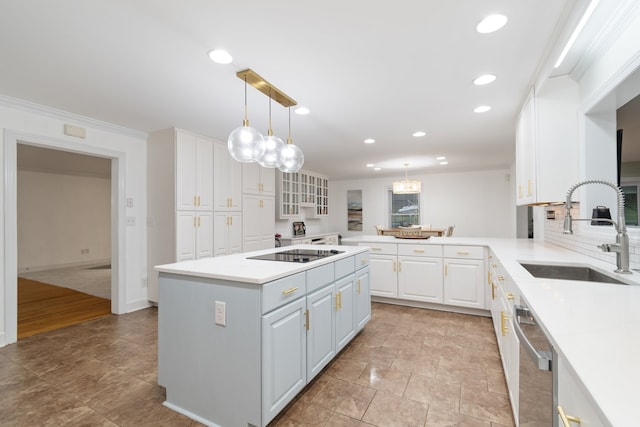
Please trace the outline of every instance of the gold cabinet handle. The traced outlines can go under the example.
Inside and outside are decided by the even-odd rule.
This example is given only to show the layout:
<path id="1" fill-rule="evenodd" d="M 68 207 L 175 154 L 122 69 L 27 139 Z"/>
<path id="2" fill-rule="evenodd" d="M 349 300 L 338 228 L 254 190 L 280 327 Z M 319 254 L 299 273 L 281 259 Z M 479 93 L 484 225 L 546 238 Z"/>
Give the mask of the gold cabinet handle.
<path id="1" fill-rule="evenodd" d="M 445 264 L 444 267 L 444 275 L 447 276 L 448 272 L 448 264 Z"/>
<path id="2" fill-rule="evenodd" d="M 581 424 L 581 419 L 578 417 L 568 416 L 565 412 L 561 405 L 557 405 L 557 411 L 564 426 L 565 427 L 571 427 L 571 423 L 574 423 Z"/>
<path id="3" fill-rule="evenodd" d="M 195 215 L 193 218 L 193 226 L 196 227 L 197 227 L 197 220 Z"/>
<path id="4" fill-rule="evenodd" d="M 397 271 L 396 266 L 396 261 L 393 261 L 393 272 L 396 272 Z"/>
<path id="5" fill-rule="evenodd" d="M 518 185 L 518 199 L 521 199 L 522 197 L 522 185 Z"/>
<path id="6" fill-rule="evenodd" d="M 361 259 L 361 265 L 365 265 L 367 264 L 369 260 L 367 259 Z"/>
<path id="7" fill-rule="evenodd" d="M 489 271 L 488 270 L 487 275 L 488 284 L 491 284 L 491 271 Z"/>
<path id="8" fill-rule="evenodd" d="M 202 226 L 201 225 L 201 218 L 202 217 L 198 216 L 197 221 L 198 227 Z"/>
<path id="9" fill-rule="evenodd" d="M 335 296 L 335 311 L 338 312 L 340 308 L 339 297 L 339 291 Z"/>
<path id="10" fill-rule="evenodd" d="M 506 296 L 507 300 L 515 300 L 515 295 L 512 293 L 506 293 Z"/>
<path id="11" fill-rule="evenodd" d="M 201 204 L 201 200 L 200 202 L 201 199 L 200 196 L 197 197 L 198 201 L 198 206 L 202 205 Z"/>
<path id="12" fill-rule="evenodd" d="M 306 311 L 305 309 L 305 327 L 307 331 L 310 330 L 310 316 L 308 308 Z"/>
<path id="13" fill-rule="evenodd" d="M 359 279 L 357 279 L 357 293 L 360 294 L 361 294 L 361 280 Z"/>
<path id="14" fill-rule="evenodd" d="M 497 277 L 500 282 L 504 281 L 504 276 L 498 275 Z"/>
<path id="15" fill-rule="evenodd" d="M 457 251 L 456 253 L 459 255 L 469 255 L 469 252 L 467 251 Z"/>
<path id="16" fill-rule="evenodd" d="M 298 290 L 298 287 L 293 287 L 282 291 L 282 294 L 286 296 L 291 294 Z"/>
<path id="17" fill-rule="evenodd" d="M 259 203 L 259 207 L 262 208 L 264 207 L 264 204 L 262 198 Z"/>
<path id="18" fill-rule="evenodd" d="M 421 249 L 413 249 L 413 252 L 420 253 L 424 253 L 425 251 Z"/>
<path id="19" fill-rule="evenodd" d="M 193 197 L 193 205 L 196 206 L 197 206 L 197 197 L 195 194 Z"/>
<path id="20" fill-rule="evenodd" d="M 509 318 L 507 314 L 503 311 L 501 311 L 501 330 L 502 336 L 506 336 L 507 332 L 508 334 L 508 328 L 507 330 L 506 324 Z"/>
<path id="21" fill-rule="evenodd" d="M 373 247 L 372 246 L 371 250 L 376 251 L 381 251 L 382 249 L 383 248 Z"/>
<path id="22" fill-rule="evenodd" d="M 491 283 L 491 290 L 492 300 L 495 300 L 495 285 L 492 281 Z"/>
<path id="23" fill-rule="evenodd" d="M 398 261 L 398 272 L 402 272 L 401 263 L 402 262 Z"/>
<path id="24" fill-rule="evenodd" d="M 532 194 L 532 181 L 530 180 L 528 180 L 528 191 L 527 196 L 531 196 Z"/>

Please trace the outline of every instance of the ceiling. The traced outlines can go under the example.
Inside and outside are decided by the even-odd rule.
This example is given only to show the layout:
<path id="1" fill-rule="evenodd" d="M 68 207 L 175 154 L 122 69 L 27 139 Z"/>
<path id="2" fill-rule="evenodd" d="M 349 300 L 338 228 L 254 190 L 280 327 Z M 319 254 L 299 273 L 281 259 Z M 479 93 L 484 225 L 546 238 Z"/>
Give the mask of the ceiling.
<path id="1" fill-rule="evenodd" d="M 312 112 L 308 116 L 291 115 L 292 138 L 305 154 L 305 168 L 339 180 L 404 174 L 404 163 L 409 163 L 409 174 L 507 168 L 513 162 L 515 121 L 520 105 L 573 7 L 584 7 L 584 0 L 416 0 L 401 2 L 341 1 L 305 2 L 290 0 L 205 1 L 99 0 L 94 1 L 0 0 L 0 94 L 146 132 L 175 126 L 226 141 L 229 132 L 243 123 L 244 84 L 235 73 L 249 67 Z M 265 135 L 268 127 L 268 97 L 249 86 L 247 93 L 249 122 Z M 506 27 L 493 34 L 478 34 L 474 28 L 483 17 L 496 12 L 510 17 Z M 286 141 L 288 130 L 288 111 L 274 101 L 272 108 L 273 132 Z M 213 64 L 206 52 L 221 47 L 234 55 L 230 65 Z M 497 81 L 486 86 L 473 86 L 472 79 L 487 72 L 497 75 Z M 491 111 L 481 114 L 472 112 L 477 105 L 491 105 Z M 436 156 L 446 156 L 449 165 L 439 165 Z M 427 132 L 421 139 L 411 136 L 418 129 Z M 383 169 L 377 172 L 364 166 L 369 162 Z M 375 144 L 363 144 L 365 138 L 375 138 Z"/>

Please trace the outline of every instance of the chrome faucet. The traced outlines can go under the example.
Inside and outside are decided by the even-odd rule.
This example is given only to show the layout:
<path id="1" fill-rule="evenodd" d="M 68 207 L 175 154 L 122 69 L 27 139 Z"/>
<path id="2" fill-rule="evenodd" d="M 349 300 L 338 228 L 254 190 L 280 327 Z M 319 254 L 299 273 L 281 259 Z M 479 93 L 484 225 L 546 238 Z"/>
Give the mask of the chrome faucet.
<path id="1" fill-rule="evenodd" d="M 627 274 L 631 274 L 629 267 L 629 238 L 627 233 L 624 212 L 625 205 L 623 192 L 618 186 L 608 181 L 602 180 L 585 180 L 574 185 L 568 190 L 565 204 L 566 208 L 566 215 L 564 221 L 564 234 L 573 234 L 572 225 L 573 221 L 591 220 L 589 219 L 573 219 L 571 215 L 571 198 L 573 193 L 578 187 L 588 184 L 602 184 L 613 188 L 617 195 L 617 203 L 618 207 L 617 214 L 617 222 L 610 221 L 615 227 L 617 232 L 616 239 L 616 243 L 607 244 L 607 243 L 597 246 L 604 252 L 616 252 L 616 263 L 617 267 L 613 272 Z M 597 220 L 601 221 L 604 219 L 600 218 Z"/>

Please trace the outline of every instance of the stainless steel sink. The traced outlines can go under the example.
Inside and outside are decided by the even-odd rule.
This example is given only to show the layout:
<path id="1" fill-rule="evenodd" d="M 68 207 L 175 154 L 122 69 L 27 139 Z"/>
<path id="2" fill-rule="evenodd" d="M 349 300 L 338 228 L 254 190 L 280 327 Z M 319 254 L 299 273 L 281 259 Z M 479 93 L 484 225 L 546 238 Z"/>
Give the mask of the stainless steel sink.
<path id="1" fill-rule="evenodd" d="M 617 279 L 586 266 L 551 265 L 547 264 L 537 264 L 519 263 L 536 278 L 544 278 L 595 282 L 617 284 L 627 285 L 628 284 Z"/>

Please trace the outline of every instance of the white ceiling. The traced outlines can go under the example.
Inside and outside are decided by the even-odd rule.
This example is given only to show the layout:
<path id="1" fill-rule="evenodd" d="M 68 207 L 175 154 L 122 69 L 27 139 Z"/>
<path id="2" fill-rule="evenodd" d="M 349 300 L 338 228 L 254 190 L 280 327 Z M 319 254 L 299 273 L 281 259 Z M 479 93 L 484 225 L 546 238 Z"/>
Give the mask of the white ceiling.
<path id="1" fill-rule="evenodd" d="M 521 102 L 569 14 L 569 8 L 584 7 L 585 0 L 416 0 L 400 2 L 376 2 L 363 0 L 308 2 L 289 0 L 203 1 L 87 0 L 0 0 L 0 93 L 145 132 L 176 126 L 226 141 L 229 132 L 242 123 L 244 83 L 234 75 L 242 69 L 251 68 L 312 112 L 306 116 L 292 115 L 292 138 L 305 154 L 305 168 L 340 179 L 403 174 L 403 163 L 409 163 L 410 173 L 506 168 L 513 162 L 515 121 Z M 248 95 L 250 124 L 265 134 L 268 126 L 268 98 L 249 86 Z M 510 22 L 499 32 L 482 35 L 474 27 L 485 16 L 497 12 L 507 15 Z M 287 140 L 287 110 L 275 102 L 272 108 L 274 134 Z M 212 48 L 226 48 L 235 58 L 231 65 L 214 64 L 206 54 Z M 488 86 L 475 87 L 471 80 L 484 73 L 497 74 L 497 80 Z M 493 106 L 490 112 L 478 115 L 472 110 L 481 103 Z M 450 163 L 441 167 L 434 157 L 444 155 Z M 379 173 L 365 167 L 368 162 L 384 168 Z M 422 129 L 428 134 L 419 140 L 411 134 Z M 376 144 L 364 145 L 364 138 L 376 138 Z"/>

